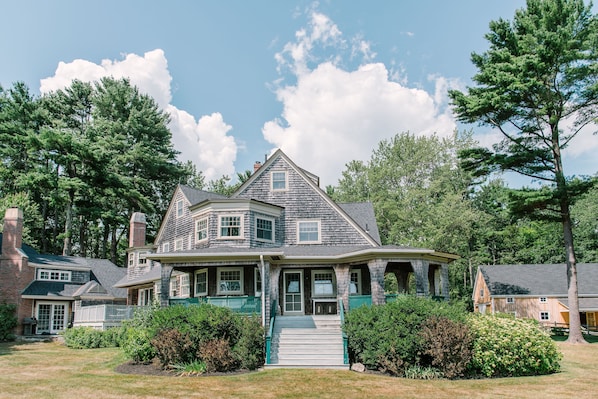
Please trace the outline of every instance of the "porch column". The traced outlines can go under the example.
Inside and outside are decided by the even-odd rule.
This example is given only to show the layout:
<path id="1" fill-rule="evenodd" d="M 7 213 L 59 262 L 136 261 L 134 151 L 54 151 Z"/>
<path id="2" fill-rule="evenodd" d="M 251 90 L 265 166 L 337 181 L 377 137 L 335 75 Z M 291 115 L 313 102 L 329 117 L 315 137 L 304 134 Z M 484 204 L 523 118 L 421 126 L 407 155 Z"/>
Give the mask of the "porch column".
<path id="1" fill-rule="evenodd" d="M 267 327 L 269 324 L 270 317 L 271 299 L 271 294 L 270 290 L 271 284 L 269 277 L 270 273 L 270 262 L 264 260 L 263 265 L 263 269 L 261 263 L 258 268 L 262 283 L 261 291 L 262 299 L 263 325 Z"/>
<path id="2" fill-rule="evenodd" d="M 277 310 L 280 309 L 281 304 L 278 303 L 279 295 L 279 280 L 281 269 L 281 267 L 277 265 L 271 265 L 270 270 L 270 291 L 269 289 L 270 295 L 270 302 L 269 300 L 268 308 L 271 306 L 273 301 L 276 300 L 277 302 L 277 308 L 275 311 L 278 316 L 281 313 Z M 268 318 L 269 318 L 270 314 L 267 314 Z"/>
<path id="3" fill-rule="evenodd" d="M 444 300 L 449 301 L 450 297 L 449 290 L 449 267 L 447 263 L 443 263 L 442 265 L 441 263 L 441 293 L 444 298 Z"/>
<path id="4" fill-rule="evenodd" d="M 429 267 L 429 263 L 430 262 L 418 259 L 416 260 L 411 260 L 412 267 L 415 274 L 416 286 L 416 296 L 429 296 L 429 282 L 428 277 Z"/>
<path id="5" fill-rule="evenodd" d="M 333 267 L 335 271 L 336 276 L 337 290 L 337 300 L 340 299 L 343 301 L 344 310 L 348 310 L 349 302 L 350 266 L 347 264 L 340 264 Z"/>
<path id="6" fill-rule="evenodd" d="M 160 304 L 161 307 L 168 307 L 169 305 L 170 284 L 170 280 L 173 269 L 172 265 L 166 265 L 162 264 L 161 267 L 161 281 Z"/>
<path id="7" fill-rule="evenodd" d="M 375 305 L 384 304 L 386 301 L 384 289 L 384 275 L 386 268 L 388 262 L 383 260 L 377 259 L 368 262 L 368 268 L 370 273 L 371 283 L 372 304 Z"/>

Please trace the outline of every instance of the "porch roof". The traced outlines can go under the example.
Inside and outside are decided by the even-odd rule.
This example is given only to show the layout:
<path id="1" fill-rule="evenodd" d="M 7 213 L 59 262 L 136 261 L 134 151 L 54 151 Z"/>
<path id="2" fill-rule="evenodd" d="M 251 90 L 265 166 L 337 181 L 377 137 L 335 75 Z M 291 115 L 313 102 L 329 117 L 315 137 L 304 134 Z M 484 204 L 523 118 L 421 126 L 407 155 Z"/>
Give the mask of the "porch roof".
<path id="1" fill-rule="evenodd" d="M 598 311 L 598 297 L 593 297 L 591 298 L 579 298 L 579 311 L 584 312 L 594 312 Z M 569 309 L 568 303 L 568 299 L 560 299 L 559 301 L 565 308 Z"/>

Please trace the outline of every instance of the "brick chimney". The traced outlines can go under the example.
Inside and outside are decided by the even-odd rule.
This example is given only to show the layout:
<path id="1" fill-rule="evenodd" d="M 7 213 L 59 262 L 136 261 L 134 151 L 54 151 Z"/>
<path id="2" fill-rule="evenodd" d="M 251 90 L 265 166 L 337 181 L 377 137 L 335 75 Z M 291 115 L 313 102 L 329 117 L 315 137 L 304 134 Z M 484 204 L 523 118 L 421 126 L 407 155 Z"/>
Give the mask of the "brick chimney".
<path id="1" fill-rule="evenodd" d="M 23 214 L 21 209 L 17 208 L 8 208 L 5 213 L 4 222 L 2 242 L 2 254 L 11 254 L 15 253 L 17 249 L 21 249 L 22 245 L 23 227 Z"/>
<path id="2" fill-rule="evenodd" d="M 146 218 L 144 213 L 136 212 L 131 216 L 130 222 L 129 237 L 129 247 L 141 247 L 146 245 Z"/>
<path id="3" fill-rule="evenodd" d="M 254 164 L 254 173 L 258 171 L 262 165 L 260 161 L 256 161 Z"/>

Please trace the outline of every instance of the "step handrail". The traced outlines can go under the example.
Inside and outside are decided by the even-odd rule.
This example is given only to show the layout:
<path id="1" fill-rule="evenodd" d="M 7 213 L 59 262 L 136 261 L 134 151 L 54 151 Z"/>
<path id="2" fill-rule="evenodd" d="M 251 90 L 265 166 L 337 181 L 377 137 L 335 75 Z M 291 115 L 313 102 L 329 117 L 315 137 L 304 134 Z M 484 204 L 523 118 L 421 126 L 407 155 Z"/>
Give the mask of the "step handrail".
<path id="1" fill-rule="evenodd" d="M 265 364 L 271 364 L 271 342 L 273 334 L 273 330 L 275 322 L 277 301 L 275 299 L 272 303 L 270 314 L 270 323 L 268 332 L 265 339 L 266 349 L 266 357 Z"/>
<path id="2" fill-rule="evenodd" d="M 349 363 L 348 350 L 348 338 L 345 332 L 343 327 L 344 325 L 345 312 L 344 311 L 344 304 L 342 299 L 339 299 L 339 310 L 341 327 L 343 344 L 343 363 L 348 365 Z"/>

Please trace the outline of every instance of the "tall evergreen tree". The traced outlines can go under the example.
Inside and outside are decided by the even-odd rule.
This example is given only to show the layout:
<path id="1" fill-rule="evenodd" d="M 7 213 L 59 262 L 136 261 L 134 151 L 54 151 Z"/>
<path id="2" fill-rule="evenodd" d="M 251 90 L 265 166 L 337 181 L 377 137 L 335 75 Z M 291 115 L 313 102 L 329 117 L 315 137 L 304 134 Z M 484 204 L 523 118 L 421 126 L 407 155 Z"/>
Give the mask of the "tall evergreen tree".
<path id="1" fill-rule="evenodd" d="M 472 61 L 479 71 L 472 79 L 478 85 L 468 88 L 466 93 L 455 90 L 448 92 L 460 121 L 492 126 L 502 133 L 504 139 L 491 150 L 480 148 L 462 152 L 465 164 L 481 173 L 487 173 L 496 170 L 511 170 L 546 183 L 542 190 L 524 189 L 512 196 L 512 208 L 522 214 L 544 220 L 558 220 L 562 226 L 567 267 L 570 327 L 569 342 L 585 342 L 582 336 L 578 302 L 577 273 L 570 207 L 578 196 L 589 189 L 594 182 L 590 179 L 569 180 L 563 168 L 562 152 L 583 128 L 595 122 L 598 114 L 598 21 L 591 11 L 591 5 L 584 4 L 583 0 L 528 0 L 526 8 L 517 11 L 512 22 L 501 19 L 490 23 L 490 32 L 485 36 L 490 44 L 489 50 L 482 54 L 472 54 Z"/>

